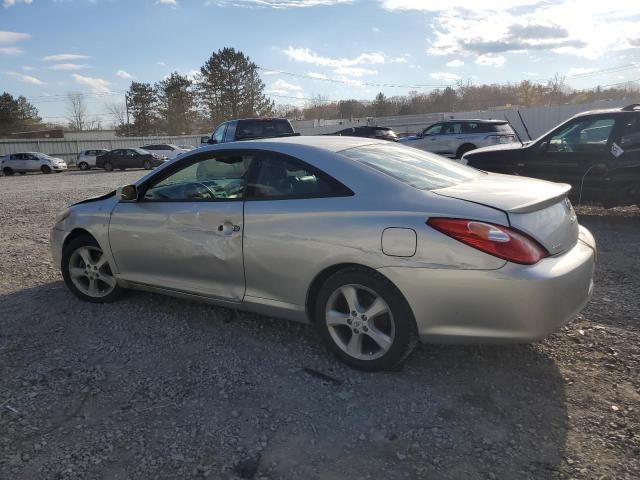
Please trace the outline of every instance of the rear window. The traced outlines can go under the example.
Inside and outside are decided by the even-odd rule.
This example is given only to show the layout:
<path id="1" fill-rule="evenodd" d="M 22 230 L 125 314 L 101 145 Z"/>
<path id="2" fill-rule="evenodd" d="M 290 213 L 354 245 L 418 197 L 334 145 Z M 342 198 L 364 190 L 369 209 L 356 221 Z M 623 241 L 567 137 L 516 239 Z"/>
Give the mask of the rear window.
<path id="1" fill-rule="evenodd" d="M 478 177 L 483 174 L 475 169 L 460 164 L 440 156 L 409 147 L 394 145 L 369 145 L 340 151 L 339 153 L 353 160 L 363 163 L 405 183 L 413 187 L 424 190 L 430 190 L 452 186 Z"/>
<path id="2" fill-rule="evenodd" d="M 510 124 L 504 123 L 506 124 L 491 124 L 491 131 L 503 134 L 514 134 L 514 132 Z"/>
<path id="3" fill-rule="evenodd" d="M 284 135 L 294 133 L 290 123 L 286 120 L 247 120 L 249 121 L 238 121 L 236 137 L 238 140 L 258 137 L 270 137 Z"/>

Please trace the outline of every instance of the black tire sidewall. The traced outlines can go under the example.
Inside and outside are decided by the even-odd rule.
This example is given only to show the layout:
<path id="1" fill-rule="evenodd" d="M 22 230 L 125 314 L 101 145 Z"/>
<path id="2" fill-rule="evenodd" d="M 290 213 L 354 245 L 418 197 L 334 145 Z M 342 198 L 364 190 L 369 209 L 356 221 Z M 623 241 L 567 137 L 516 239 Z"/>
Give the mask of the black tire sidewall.
<path id="1" fill-rule="evenodd" d="M 41 172 L 44 174 L 48 174 L 51 173 L 51 168 L 46 165 L 43 165 L 41 168 Z"/>
<path id="2" fill-rule="evenodd" d="M 3 170 L 4 175 L 9 176 L 11 176 L 15 174 L 14 170 L 8 167 L 5 167 Z"/>
<path id="3" fill-rule="evenodd" d="M 88 170 L 89 168 L 89 167 L 88 163 L 84 162 L 81 162 L 78 166 L 80 170 Z"/>
<path id="4" fill-rule="evenodd" d="M 474 145 L 470 144 L 465 144 L 460 147 L 456 153 L 456 158 L 461 159 L 464 154 L 478 148 Z"/>
<path id="5" fill-rule="evenodd" d="M 104 251 L 95 239 L 88 235 L 81 235 L 71 240 L 63 249 L 61 263 L 61 270 L 64 281 L 67 286 L 75 296 L 84 301 L 95 303 L 109 303 L 114 301 L 121 297 L 124 292 L 123 288 L 117 285 L 110 294 L 99 298 L 95 298 L 84 294 L 76 287 L 71 279 L 69 272 L 69 261 L 73 253 L 79 248 L 85 246 L 90 246 L 97 247 Z"/>
<path id="6" fill-rule="evenodd" d="M 152 166 L 151 162 L 149 160 L 145 160 L 143 163 L 143 168 L 147 170 L 151 170 Z"/>
<path id="7" fill-rule="evenodd" d="M 355 267 L 342 270 L 334 274 L 325 281 L 318 294 L 315 304 L 314 321 L 321 335 L 329 347 L 338 358 L 345 363 L 357 369 L 368 371 L 375 371 L 396 369 L 411 353 L 417 342 L 417 329 L 413 314 L 407 302 L 397 288 L 385 277 L 377 272 Z M 329 298 L 334 291 L 342 286 L 349 284 L 359 284 L 371 289 L 384 299 L 391 309 L 395 324 L 395 332 L 393 344 L 387 353 L 381 357 L 373 360 L 361 360 L 353 358 L 341 350 L 335 343 L 329 332 L 325 319 L 325 310 Z"/>

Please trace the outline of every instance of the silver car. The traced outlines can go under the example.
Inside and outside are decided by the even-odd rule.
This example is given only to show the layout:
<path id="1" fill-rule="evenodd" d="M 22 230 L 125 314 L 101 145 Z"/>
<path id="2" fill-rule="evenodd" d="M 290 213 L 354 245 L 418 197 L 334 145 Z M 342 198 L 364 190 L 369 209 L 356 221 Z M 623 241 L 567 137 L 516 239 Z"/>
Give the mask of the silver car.
<path id="1" fill-rule="evenodd" d="M 129 288 L 157 292 L 314 324 L 331 348 L 342 361 L 362 370 L 392 369 L 406 359 L 417 342 L 529 342 L 552 333 L 578 313 L 591 296 L 596 247 L 592 235 L 580 225 L 566 196 L 569 186 L 532 179 L 485 173 L 429 153 L 383 141 L 361 138 L 317 136 L 270 139 L 203 147 L 164 164 L 135 183 L 105 195 L 75 204 L 60 213 L 51 232 L 51 251 L 69 289 L 81 300 L 110 303 Z"/>
<path id="2" fill-rule="evenodd" d="M 475 149 L 500 144 L 514 143 L 517 139 L 515 132 L 507 121 L 474 119 L 476 120 L 448 120 L 436 123 L 424 129 L 421 133 L 411 136 L 400 138 L 399 142 L 408 146 L 450 157 L 459 159 L 466 153 Z"/>

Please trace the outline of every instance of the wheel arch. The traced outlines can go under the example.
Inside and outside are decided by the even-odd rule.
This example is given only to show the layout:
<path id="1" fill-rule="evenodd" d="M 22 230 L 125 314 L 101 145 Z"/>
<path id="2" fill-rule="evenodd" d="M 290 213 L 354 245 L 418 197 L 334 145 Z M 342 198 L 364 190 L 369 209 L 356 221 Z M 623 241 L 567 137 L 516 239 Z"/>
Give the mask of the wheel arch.
<path id="1" fill-rule="evenodd" d="M 305 306 L 307 316 L 312 323 L 316 322 L 314 314 L 318 293 L 327 279 L 339 271 L 351 268 L 357 268 L 361 270 L 368 271 L 384 277 L 396 290 L 404 300 L 413 314 L 413 309 L 400 289 L 385 275 L 373 268 L 362 264 L 345 262 L 328 266 L 317 274 L 312 281 L 307 291 Z"/>
<path id="2" fill-rule="evenodd" d="M 88 236 L 92 238 L 97 242 L 98 242 L 97 238 L 87 230 L 83 228 L 77 227 L 70 232 L 65 238 L 63 242 L 62 249 L 63 251 L 71 241 L 79 237 L 84 236 Z"/>
<path id="3" fill-rule="evenodd" d="M 478 148 L 474 143 L 468 142 L 466 142 L 461 145 L 458 148 L 456 152 L 456 156 L 457 158 L 461 158 L 461 156 L 460 152 L 465 152 L 477 149 Z"/>

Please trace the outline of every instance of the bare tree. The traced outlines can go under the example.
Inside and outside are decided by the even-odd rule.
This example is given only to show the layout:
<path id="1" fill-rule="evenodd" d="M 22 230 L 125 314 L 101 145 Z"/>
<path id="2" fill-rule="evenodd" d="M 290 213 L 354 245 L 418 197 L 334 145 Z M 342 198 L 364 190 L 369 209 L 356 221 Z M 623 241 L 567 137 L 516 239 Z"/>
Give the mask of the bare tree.
<path id="1" fill-rule="evenodd" d="M 112 117 L 115 125 L 120 126 L 126 124 L 126 107 L 124 103 L 120 102 L 105 103 L 105 107 L 107 111 Z"/>
<path id="2" fill-rule="evenodd" d="M 87 121 L 87 112 L 86 103 L 83 94 L 78 92 L 67 92 L 67 102 L 69 127 L 80 131 L 84 129 Z"/>

